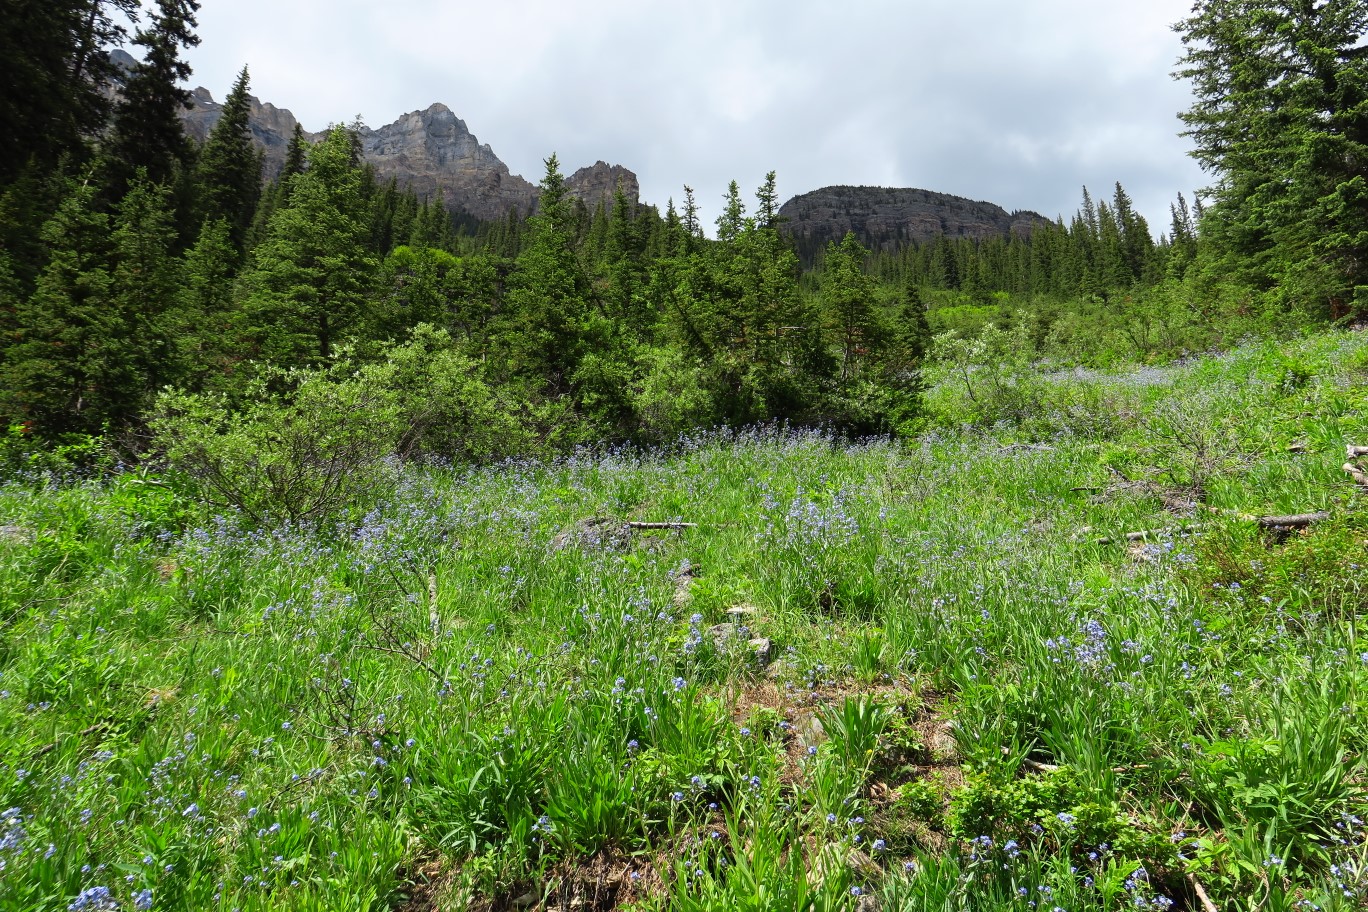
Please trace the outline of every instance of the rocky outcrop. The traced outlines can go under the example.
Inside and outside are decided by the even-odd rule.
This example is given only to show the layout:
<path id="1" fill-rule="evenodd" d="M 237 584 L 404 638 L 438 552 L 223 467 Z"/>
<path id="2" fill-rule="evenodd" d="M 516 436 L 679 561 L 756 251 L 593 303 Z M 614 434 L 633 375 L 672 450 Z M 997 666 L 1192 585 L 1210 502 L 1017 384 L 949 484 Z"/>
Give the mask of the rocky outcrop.
<path id="1" fill-rule="evenodd" d="M 407 113 L 394 122 L 375 130 L 364 129 L 361 134 L 361 145 L 366 160 L 374 166 L 380 181 L 394 180 L 426 199 L 440 193 L 449 207 L 486 220 L 504 217 L 513 209 L 526 214 L 536 199 L 536 186 L 519 176 L 513 175 L 488 144 L 481 145 L 460 118 L 443 104 L 433 104 L 427 110 Z"/>
<path id="2" fill-rule="evenodd" d="M 940 236 L 980 239 L 1028 231 L 1047 220 L 1041 215 L 1027 211 L 1010 213 L 996 205 L 921 189 L 833 186 L 794 197 L 780 208 L 784 231 L 794 238 L 806 260 L 831 241 L 839 241 L 851 230 L 870 250 L 892 250 L 911 241 L 921 242 Z"/>
<path id="3" fill-rule="evenodd" d="M 440 194 L 448 209 L 484 220 L 500 219 L 515 211 L 525 215 L 534 210 L 539 193 L 537 185 L 511 172 L 487 144 L 480 144 L 464 122 L 443 104 L 434 104 L 425 110 L 411 112 L 378 129 L 363 128 L 360 136 L 363 156 L 375 169 L 379 181 L 394 180 L 426 199 Z M 264 153 L 264 175 L 269 179 L 279 175 L 297 120 L 290 111 L 252 98 L 250 125 L 255 140 Z M 624 167 L 600 162 L 577 171 L 565 180 L 569 195 L 583 200 L 591 209 L 602 203 L 610 208 L 619 185 L 633 203 L 639 202 L 639 183 L 634 173 Z M 184 116 L 187 132 L 198 141 L 205 140 L 222 115 L 221 107 L 203 87 L 194 91 L 191 108 Z M 316 141 L 322 134 L 305 132 L 308 141 Z"/>
<path id="4" fill-rule="evenodd" d="M 567 178 L 566 184 L 569 195 L 584 201 L 589 208 L 594 209 L 601 201 L 610 211 L 618 189 L 632 202 L 638 202 L 640 193 L 637 175 L 620 165 L 610 165 L 600 160 L 591 166 L 579 169 Z"/>

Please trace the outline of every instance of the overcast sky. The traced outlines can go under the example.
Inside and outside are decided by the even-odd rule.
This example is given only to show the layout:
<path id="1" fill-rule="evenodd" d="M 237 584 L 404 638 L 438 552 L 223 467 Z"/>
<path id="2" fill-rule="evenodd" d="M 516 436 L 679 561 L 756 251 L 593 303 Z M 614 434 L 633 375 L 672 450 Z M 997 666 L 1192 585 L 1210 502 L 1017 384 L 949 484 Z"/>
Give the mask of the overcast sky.
<path id="1" fill-rule="evenodd" d="M 1191 0 L 966 0 L 957 4 L 914 0 L 688 0 L 201 0 L 200 47 L 189 52 L 196 85 L 205 85 L 221 101 L 241 65 L 250 65 L 253 94 L 290 110 L 312 131 L 359 115 L 374 128 L 437 101 L 445 103 L 514 171 L 536 182 L 548 154 L 556 151 L 566 173 L 600 159 L 630 167 L 640 177 L 643 200 L 662 206 L 690 184 L 711 220 L 730 179 L 737 179 L 750 200 L 768 170 L 777 170 L 781 199 L 835 183 L 917 187 L 1068 218 L 1078 207 L 1082 185 L 1105 197 L 1119 179 L 1157 234 L 1167 228 L 1169 203 L 1208 182 L 1191 158 L 1176 114 L 1190 104 L 1189 87 L 1169 77 L 1182 46 L 1169 26 L 1187 13 Z"/>

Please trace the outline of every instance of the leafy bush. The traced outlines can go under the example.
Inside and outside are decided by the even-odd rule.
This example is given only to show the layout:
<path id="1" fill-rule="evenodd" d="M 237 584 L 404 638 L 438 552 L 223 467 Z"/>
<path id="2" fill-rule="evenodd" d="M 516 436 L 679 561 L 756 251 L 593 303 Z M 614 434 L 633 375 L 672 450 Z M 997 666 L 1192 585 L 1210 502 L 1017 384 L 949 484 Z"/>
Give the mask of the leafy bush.
<path id="1" fill-rule="evenodd" d="M 940 394 L 938 404 L 943 414 L 955 420 L 973 424 L 992 424 L 1004 420 L 1018 422 L 1042 410 L 1047 387 L 1033 367 L 1034 350 L 1024 322 L 1006 331 L 990 323 L 975 338 L 966 338 L 953 331 L 937 335 L 932 342 L 930 379 Z"/>
<path id="2" fill-rule="evenodd" d="M 249 388 L 246 405 L 235 410 L 225 397 L 170 390 L 160 395 L 152 425 L 155 444 L 172 464 L 198 482 L 203 496 L 211 502 L 234 507 L 259 524 L 268 520 L 315 521 L 348 510 L 362 512 L 387 485 L 395 467 L 390 457 L 442 457 L 462 461 L 482 461 L 524 451 L 531 446 L 530 436 L 505 403 L 480 379 L 476 364 L 455 349 L 447 333 L 420 326 L 409 343 L 387 349 L 385 360 L 356 369 L 345 355 L 323 370 L 264 368 Z"/>
<path id="3" fill-rule="evenodd" d="M 214 504 L 234 507 L 259 524 L 274 520 L 313 521 L 366 504 L 385 483 L 388 472 L 384 459 L 394 452 L 402 434 L 400 413 L 393 391 L 355 377 L 340 376 L 340 365 L 324 371 L 265 369 L 253 384 L 252 398 L 242 410 L 234 410 L 225 397 L 166 390 L 158 399 L 152 426 L 155 444 L 174 466 L 198 482 L 202 497 Z"/>

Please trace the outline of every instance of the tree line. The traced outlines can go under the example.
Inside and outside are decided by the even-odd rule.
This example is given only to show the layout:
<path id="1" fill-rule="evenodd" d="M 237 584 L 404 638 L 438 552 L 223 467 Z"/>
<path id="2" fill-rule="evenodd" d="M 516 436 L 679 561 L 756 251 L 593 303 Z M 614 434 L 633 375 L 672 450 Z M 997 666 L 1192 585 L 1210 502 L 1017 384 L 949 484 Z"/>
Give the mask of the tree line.
<path id="1" fill-rule="evenodd" d="M 1368 233 L 1362 173 L 1363 3 L 1204 2 L 1178 27 L 1189 49 L 1180 71 L 1198 90 L 1187 121 L 1201 159 L 1219 178 L 1204 202 L 1177 197 L 1168 229 L 1156 239 L 1121 185 L 1099 202 L 1086 190 L 1073 218 L 984 240 L 937 238 L 871 254 L 853 234 L 828 245 L 806 269 L 783 230 L 773 172 L 747 201 L 733 181 L 712 231 L 705 231 L 692 188 L 663 212 L 621 194 L 591 207 L 568 194 L 555 155 L 547 159 L 537 211 L 482 224 L 376 177 L 361 155 L 356 126 L 334 126 L 314 145 L 296 130 L 281 175 L 266 183 L 248 124 L 250 75 L 244 67 L 203 145 L 184 134 L 186 49 L 196 45 L 196 0 L 159 0 L 142 16 L 135 0 L 0 0 L 8 27 L 0 63 L 11 83 L 33 87 L 0 99 L 0 412 L 14 433 L 40 437 L 137 431 L 167 387 L 242 403 L 279 371 L 383 362 L 416 338 L 459 355 L 452 363 L 517 407 L 537 438 L 571 443 L 605 439 L 663 440 L 698 426 L 777 420 L 829 426 L 852 434 L 897 433 L 917 426 L 922 368 L 936 331 L 1028 320 L 1038 343 L 1070 343 L 1075 356 L 1119 341 L 1133 358 L 1176 352 L 1242 320 L 1323 319 L 1359 313 Z M 143 55 L 131 72 L 117 73 L 107 51 L 129 38 Z M 1247 55 L 1269 63 L 1224 80 Z"/>

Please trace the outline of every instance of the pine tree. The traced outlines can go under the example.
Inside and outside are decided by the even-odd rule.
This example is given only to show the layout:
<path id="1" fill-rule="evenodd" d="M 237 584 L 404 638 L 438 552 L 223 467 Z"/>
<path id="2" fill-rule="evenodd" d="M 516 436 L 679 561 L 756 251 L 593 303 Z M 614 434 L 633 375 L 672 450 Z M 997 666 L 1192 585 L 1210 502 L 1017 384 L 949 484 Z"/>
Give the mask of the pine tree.
<path id="1" fill-rule="evenodd" d="M 877 357 L 882 341 L 873 303 L 873 279 L 865 273 L 865 261 L 869 254 L 853 233 L 848 231 L 840 243 L 830 242 L 827 248 L 821 278 L 822 299 L 827 311 L 827 319 L 835 331 L 837 341 L 841 348 L 841 380 L 848 380 L 858 375 L 862 362 Z"/>
<path id="2" fill-rule="evenodd" d="M 537 213 L 528 222 L 528 236 L 510 280 L 507 311 L 499 328 L 499 345 L 515 375 L 543 380 L 554 395 L 572 392 L 572 380 L 581 359 L 592 347 L 589 319 L 589 283 L 572 245 L 571 201 L 567 192 L 556 154 L 545 160 L 546 169 L 541 182 Z"/>
<path id="3" fill-rule="evenodd" d="M 1368 2 L 1360 0 L 1314 3 L 1299 0 L 1198 0 L 1191 15 L 1176 26 L 1187 50 L 1176 75 L 1191 80 L 1195 101 L 1181 116 L 1195 144 L 1194 157 L 1217 178 L 1211 192 L 1213 203 L 1202 223 L 1204 241 L 1214 250 L 1213 268 L 1225 276 L 1233 274 L 1259 289 L 1281 286 L 1278 294 L 1338 314 L 1352 298 L 1360 311 L 1368 311 L 1368 56 L 1362 44 L 1368 29 Z"/>
<path id="4" fill-rule="evenodd" d="M 221 115 L 210 134 L 199 156 L 197 171 L 198 207 L 199 223 L 221 219 L 228 225 L 232 242 L 239 251 L 244 250 L 249 229 L 261 196 L 262 155 L 254 145 L 249 122 L 251 104 L 248 69 L 243 67 L 221 109 Z"/>
<path id="5" fill-rule="evenodd" d="M 779 220 L 779 204 L 776 186 L 776 171 L 771 171 L 766 174 L 764 182 L 757 192 L 757 204 L 755 220 L 758 227 L 764 229 L 777 228 Z"/>
<path id="6" fill-rule="evenodd" d="M 903 285 L 901 300 L 897 312 L 891 341 L 892 355 L 890 360 L 898 371 L 905 371 L 913 369 L 920 365 L 930 347 L 932 333 L 927 316 L 926 307 L 917 283 L 909 278 Z"/>
<path id="7" fill-rule="evenodd" d="M 723 212 L 716 221 L 717 229 L 717 239 L 721 242 L 726 243 L 736 240 L 746 227 L 745 206 L 741 198 L 738 184 L 734 179 L 728 186 Z"/>
<path id="8" fill-rule="evenodd" d="M 62 157 L 81 154 L 86 139 L 104 130 L 110 109 L 105 89 L 115 72 L 106 48 L 121 42 L 126 33 L 120 19 L 137 19 L 138 0 L 0 0 L 0 86 L 6 87 L 0 94 L 0 186 L 10 182 L 32 161 L 45 170 L 54 166 Z"/>
<path id="9" fill-rule="evenodd" d="M 183 280 L 177 296 L 177 304 L 168 323 L 176 348 L 175 359 L 184 371 L 178 381 L 197 389 L 229 374 L 236 358 L 233 295 L 233 284 L 241 258 L 233 244 L 229 224 L 220 218 L 205 222 L 195 243 L 185 254 L 180 269 Z"/>
<path id="10" fill-rule="evenodd" d="M 171 381 L 179 371 L 172 343 L 172 316 L 183 284 L 179 260 L 171 254 L 176 236 L 167 188 L 149 183 L 143 172 L 139 171 L 127 193 L 116 209 L 113 238 L 115 262 L 111 303 L 128 335 L 128 367 L 135 371 L 141 394 L 154 390 Z"/>
<path id="11" fill-rule="evenodd" d="M 283 183 L 298 174 L 303 173 L 308 164 L 308 143 L 301 125 L 297 122 L 292 131 L 290 140 L 287 146 L 286 156 L 278 179 Z"/>

